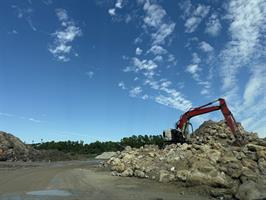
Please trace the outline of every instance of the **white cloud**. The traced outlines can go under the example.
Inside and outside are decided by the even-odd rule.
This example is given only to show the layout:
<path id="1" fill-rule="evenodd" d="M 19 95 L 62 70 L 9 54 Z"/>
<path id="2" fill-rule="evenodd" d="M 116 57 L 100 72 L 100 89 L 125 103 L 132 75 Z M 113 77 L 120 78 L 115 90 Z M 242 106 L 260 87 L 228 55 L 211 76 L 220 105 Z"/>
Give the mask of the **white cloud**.
<path id="1" fill-rule="evenodd" d="M 155 101 L 160 104 L 174 108 L 182 111 L 186 111 L 193 106 L 192 105 L 192 104 L 184 98 L 181 95 L 181 94 L 176 91 L 175 90 L 172 94 L 160 95 L 155 97 Z"/>
<path id="2" fill-rule="evenodd" d="M 42 0 L 43 3 L 47 5 L 51 5 L 53 2 L 53 0 Z"/>
<path id="3" fill-rule="evenodd" d="M 188 65 L 186 70 L 190 73 L 194 75 L 197 74 L 198 70 L 199 72 L 199 68 L 198 64 L 192 64 Z"/>
<path id="4" fill-rule="evenodd" d="M 9 117 L 15 116 L 13 114 L 0 112 L 0 116 Z"/>
<path id="5" fill-rule="evenodd" d="M 144 85 L 149 86 L 156 92 L 157 92 L 157 96 L 156 94 L 155 97 L 150 97 L 150 99 L 152 99 L 156 102 L 163 105 L 173 108 L 183 111 L 188 110 L 188 108 L 192 107 L 192 105 L 190 101 L 185 98 L 182 94 L 175 89 L 171 88 L 172 82 L 166 79 L 162 79 L 159 81 L 151 79 L 146 79 L 144 83 Z"/>
<path id="6" fill-rule="evenodd" d="M 133 63 L 136 68 L 137 72 L 139 70 L 146 70 L 150 71 L 153 70 L 158 67 L 156 63 L 155 64 L 153 60 L 149 60 L 143 59 L 145 60 L 139 60 L 139 59 L 135 57 L 131 60 L 133 60 Z"/>
<path id="7" fill-rule="evenodd" d="M 116 9 L 114 8 L 110 8 L 112 9 L 108 9 L 108 13 L 112 16 L 115 16 L 116 14 Z"/>
<path id="8" fill-rule="evenodd" d="M 56 14 L 59 20 L 64 22 L 68 20 L 68 16 L 66 10 L 64 9 L 57 9 L 56 12 Z"/>
<path id="9" fill-rule="evenodd" d="M 135 52 L 136 54 L 137 55 L 141 55 L 143 51 L 141 48 L 137 47 Z"/>
<path id="10" fill-rule="evenodd" d="M 236 0 L 230 2 L 228 6 L 228 12 L 227 17 L 231 22 L 229 29 L 229 33 L 231 34 L 231 41 L 227 43 L 225 49 L 221 52 L 220 57 L 222 62 L 221 67 L 221 75 L 223 79 L 223 89 L 230 92 L 229 90 L 236 90 L 236 86 L 237 80 L 236 76 L 238 72 L 241 67 L 246 66 L 252 63 L 260 57 L 264 55 L 265 57 L 265 53 L 262 49 L 263 39 L 263 35 L 265 35 L 266 27 L 265 28 L 266 20 L 266 2 L 263 0 L 256 0 L 250 1 L 240 0 Z"/>
<path id="11" fill-rule="evenodd" d="M 155 29 L 156 31 L 151 34 L 153 40 L 153 44 L 164 44 L 167 37 L 169 37 L 173 32 L 175 27 L 175 23 L 171 22 L 171 21 L 166 19 L 166 15 L 167 15 L 166 11 L 159 5 L 154 3 L 155 4 L 152 4 L 148 1 L 144 4 L 143 8 L 146 14 L 144 18 L 144 24 Z"/>
<path id="12" fill-rule="evenodd" d="M 142 88 L 139 86 L 138 86 L 134 88 L 129 91 L 130 96 L 132 97 L 136 97 L 142 92 Z"/>
<path id="13" fill-rule="evenodd" d="M 203 41 L 199 43 L 199 47 L 202 51 L 207 52 L 212 52 L 214 49 L 210 44 L 204 41 Z"/>
<path id="14" fill-rule="evenodd" d="M 161 46 L 157 45 L 153 45 L 149 50 L 148 52 L 151 52 L 155 55 L 159 55 L 166 54 L 168 51 Z"/>
<path id="15" fill-rule="evenodd" d="M 201 60 L 197 53 L 192 53 L 192 61 L 194 64 L 198 64 L 202 61 Z"/>
<path id="16" fill-rule="evenodd" d="M 126 72 L 133 72 L 138 73 L 139 80 L 138 82 L 142 83 L 144 87 L 139 86 L 134 88 L 130 90 L 129 95 L 134 97 L 137 96 L 143 99 L 149 99 L 164 105 L 177 109 L 181 110 L 185 110 L 192 105 L 181 93 L 174 89 L 170 81 L 166 79 L 162 79 L 161 72 L 161 68 L 158 67 L 162 65 L 164 57 L 167 63 L 176 64 L 176 59 L 174 55 L 169 53 L 166 47 L 171 44 L 172 40 L 172 36 L 175 29 L 175 23 L 171 20 L 167 14 L 166 10 L 156 1 L 142 0 L 138 0 L 138 4 L 143 7 L 144 14 L 143 19 L 140 25 L 143 30 L 139 36 L 135 39 L 134 44 L 137 45 L 145 41 L 145 45 L 146 44 L 150 45 L 149 50 L 145 52 L 141 52 L 142 59 L 133 56 L 132 61 L 132 66 L 128 66 L 123 70 Z M 149 95 L 145 93 L 144 89 L 149 91 Z M 138 55 L 138 50 L 136 49 L 135 53 Z M 168 66 L 164 66 L 165 68 Z"/>
<path id="17" fill-rule="evenodd" d="M 169 54 L 167 60 L 169 62 L 173 64 L 174 65 L 178 64 L 177 63 L 177 61 L 175 57 L 173 56 L 175 55 Z"/>
<path id="18" fill-rule="evenodd" d="M 266 64 L 262 65 L 260 65 L 253 68 L 252 70 L 252 74 L 249 79 L 248 83 L 247 83 L 245 88 L 243 97 L 244 101 L 244 105 L 248 107 L 249 106 L 253 104 L 254 104 L 258 97 L 262 97 L 266 95 Z M 265 111 L 266 109 L 266 103 L 265 105 Z"/>
<path id="19" fill-rule="evenodd" d="M 158 62 L 162 62 L 163 61 L 163 57 L 160 55 L 158 55 L 154 57 L 153 61 Z"/>
<path id="20" fill-rule="evenodd" d="M 11 33 L 14 34 L 18 34 L 17 30 L 12 30 Z"/>
<path id="21" fill-rule="evenodd" d="M 141 97 L 144 101 L 145 100 L 149 98 L 150 97 L 146 94 Z"/>
<path id="22" fill-rule="evenodd" d="M 123 0 L 117 0 L 115 4 L 115 7 L 121 9 L 122 8 Z"/>
<path id="23" fill-rule="evenodd" d="M 50 46 L 48 50 L 52 53 L 54 57 L 60 61 L 62 61 L 66 62 L 70 60 L 69 58 L 69 54 L 70 54 L 72 49 L 72 45 L 70 43 L 74 41 L 75 38 L 80 36 L 83 34 L 82 33 L 81 29 L 77 26 L 75 24 L 68 16 L 66 10 L 62 9 L 56 9 L 56 14 L 58 18 L 61 23 L 61 25 L 60 29 L 55 31 L 52 35 L 54 37 L 54 41 L 53 42 Z"/>
<path id="24" fill-rule="evenodd" d="M 91 79 L 92 79 L 95 73 L 93 71 L 89 71 L 85 73 L 87 74 L 86 75 Z"/>
<path id="25" fill-rule="evenodd" d="M 118 87 L 122 88 L 124 91 L 126 88 L 126 87 L 123 81 L 121 81 L 118 83 Z"/>
<path id="26" fill-rule="evenodd" d="M 207 6 L 200 4 L 196 6 L 198 7 L 193 6 L 190 1 L 187 1 L 187 7 L 183 7 L 185 6 L 183 5 L 180 6 L 184 13 L 183 19 L 184 18 L 186 18 L 185 24 L 184 24 L 186 32 L 191 33 L 195 31 L 202 21 L 207 15 L 209 13 L 210 7 L 211 6 Z"/>
<path id="27" fill-rule="evenodd" d="M 172 34 L 175 28 L 175 23 L 170 23 L 168 24 L 162 24 L 158 30 L 157 29 L 156 33 L 153 33 L 152 36 L 153 40 L 153 44 L 163 44 L 165 43 L 165 39 Z"/>
<path id="28" fill-rule="evenodd" d="M 206 23 L 206 27 L 205 32 L 212 36 L 215 36 L 219 35 L 220 32 L 222 27 L 219 19 L 217 14 L 212 14 Z"/>
<path id="29" fill-rule="evenodd" d="M 209 91 L 206 89 L 202 89 L 200 93 L 203 95 L 209 94 Z"/>
<path id="30" fill-rule="evenodd" d="M 37 29 L 34 25 L 32 21 L 32 16 L 34 12 L 35 11 L 31 8 L 20 8 L 20 7 L 16 5 L 15 5 L 10 6 L 14 9 L 15 9 L 17 16 L 20 19 L 24 19 L 29 25 L 33 31 L 37 31 Z"/>
<path id="31" fill-rule="evenodd" d="M 33 118 L 28 118 L 29 121 L 36 123 L 41 123 L 43 121 Z"/>
<path id="32" fill-rule="evenodd" d="M 233 105 L 237 118 L 244 121 L 247 130 L 257 131 L 261 131 L 265 128 L 266 116 L 265 118 L 266 111 L 265 104 L 266 100 L 265 93 L 265 60 L 266 56 L 265 52 L 266 14 L 266 2 L 262 0 L 244 1 L 246 0 L 236 0 L 228 3 L 226 19 L 230 22 L 229 29 L 230 39 L 221 52 L 219 56 L 220 56 L 221 63 L 220 67 L 223 87 L 222 90 Z M 243 85 L 246 77 L 248 80 L 242 95 L 242 90 L 239 90 L 239 84 Z M 239 75 L 240 70 L 243 72 L 251 71 L 250 77 Z M 247 72 L 245 75 L 249 75 Z"/>
<path id="33" fill-rule="evenodd" d="M 140 37 L 136 37 L 138 38 L 135 38 L 134 43 L 135 44 L 139 44 L 143 41 Z"/>
<path id="34" fill-rule="evenodd" d="M 166 13 L 166 12 L 160 5 L 156 4 L 151 4 L 148 0 L 144 5 L 143 9 L 146 11 L 146 16 L 144 17 L 144 21 L 146 24 L 155 28 L 158 28 L 163 22 L 163 18 L 165 17 Z"/>

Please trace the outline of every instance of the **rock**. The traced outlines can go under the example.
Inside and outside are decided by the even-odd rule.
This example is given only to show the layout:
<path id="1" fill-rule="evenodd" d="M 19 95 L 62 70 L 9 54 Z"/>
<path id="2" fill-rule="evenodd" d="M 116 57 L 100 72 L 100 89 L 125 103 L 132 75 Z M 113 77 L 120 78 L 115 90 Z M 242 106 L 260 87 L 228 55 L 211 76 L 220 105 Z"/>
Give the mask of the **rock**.
<path id="1" fill-rule="evenodd" d="M 261 200 L 266 199 L 266 185 L 264 185 L 258 184 L 252 181 L 247 181 L 249 182 L 244 182 L 244 183 L 240 185 L 236 195 L 237 198 L 241 200 Z"/>
<path id="2" fill-rule="evenodd" d="M 249 193 L 247 184 L 255 190 L 248 195 L 248 199 L 260 198 L 259 192 L 263 193 L 263 185 L 266 185 L 266 139 L 258 138 L 255 133 L 250 135 L 238 124 L 239 128 L 249 142 L 245 145 L 239 146 L 233 146 L 234 136 L 224 121 L 219 122 L 207 121 L 202 124 L 190 137 L 191 144 L 175 144 L 167 145 L 162 150 L 153 145 L 145 145 L 139 149 L 128 147 L 124 150 L 107 161 L 107 164 L 115 171 L 117 176 L 133 176 L 143 178 L 148 178 L 163 183 L 179 181 L 186 186 L 201 186 L 205 188 L 209 188 L 210 195 L 220 199 L 233 199 L 236 195 L 245 200 L 244 194 Z"/>
<path id="3" fill-rule="evenodd" d="M 215 150 L 213 149 L 209 151 L 207 155 L 208 159 L 211 159 L 209 160 L 213 162 L 211 163 L 215 163 L 220 159 L 221 155 L 221 151 Z"/>
<path id="4" fill-rule="evenodd" d="M 160 170 L 159 173 L 159 182 L 161 182 L 166 183 L 174 180 L 175 178 L 175 176 L 174 175 L 169 173 L 169 171 L 165 170 Z"/>
<path id="5" fill-rule="evenodd" d="M 249 151 L 257 152 L 258 151 L 266 149 L 265 148 L 261 146 L 250 143 L 246 145 Z"/>
<path id="6" fill-rule="evenodd" d="M 117 158 L 112 157 L 110 160 L 110 164 L 112 165 L 111 169 L 114 171 L 116 171 L 120 173 L 124 171 L 125 169 L 125 164 L 121 162 L 121 160 Z"/>
<path id="7" fill-rule="evenodd" d="M 95 157 L 95 159 L 106 160 L 107 160 L 116 155 L 116 152 L 105 152 Z"/>
<path id="8" fill-rule="evenodd" d="M 266 175 L 266 160 L 264 158 L 260 158 L 258 161 L 258 167 L 261 173 L 261 174 Z"/>
<path id="9" fill-rule="evenodd" d="M 184 182 L 187 181 L 189 172 L 188 170 L 181 170 L 177 171 L 176 175 L 177 179 Z"/>
<path id="10" fill-rule="evenodd" d="M 251 180 L 255 182 L 256 182 L 258 178 L 258 174 L 255 172 L 249 169 L 250 168 L 243 167 L 242 173 L 240 177 L 240 181 L 243 182 L 249 181 Z"/>
<path id="11" fill-rule="evenodd" d="M 134 175 L 134 176 L 142 178 L 145 178 L 145 173 L 144 172 L 139 170 L 135 170 Z"/>
<path id="12" fill-rule="evenodd" d="M 259 150 L 255 153 L 257 153 L 257 157 L 258 159 L 263 158 L 266 160 L 266 150 Z"/>
<path id="13" fill-rule="evenodd" d="M 222 171 L 221 173 L 219 172 L 214 171 L 209 173 L 204 173 L 197 171 L 191 171 L 188 176 L 187 181 L 193 185 L 206 185 L 216 187 L 221 187 L 228 188 L 231 186 L 230 179 L 226 177 L 226 176 Z"/>
<path id="14" fill-rule="evenodd" d="M 127 169 L 123 172 L 122 172 L 121 176 L 126 177 L 134 176 L 133 175 L 134 173 L 132 169 L 130 168 Z"/>
<path id="15" fill-rule="evenodd" d="M 247 159 L 242 159 L 241 161 L 243 166 L 248 168 L 255 172 L 258 172 L 259 171 L 258 168 L 257 162 L 253 161 L 255 160 Z"/>
<path id="16" fill-rule="evenodd" d="M 129 146 L 126 146 L 125 149 L 125 151 L 131 151 L 133 149 Z"/>

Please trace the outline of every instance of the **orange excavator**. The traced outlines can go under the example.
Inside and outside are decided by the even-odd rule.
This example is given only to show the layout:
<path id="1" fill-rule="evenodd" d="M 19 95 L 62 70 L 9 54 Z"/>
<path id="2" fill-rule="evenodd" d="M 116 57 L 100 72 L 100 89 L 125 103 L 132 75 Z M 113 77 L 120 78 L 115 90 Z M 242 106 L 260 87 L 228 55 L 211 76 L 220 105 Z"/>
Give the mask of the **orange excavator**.
<path id="1" fill-rule="evenodd" d="M 171 143 L 182 143 L 187 142 L 188 138 L 188 132 L 187 130 L 190 124 L 192 126 L 189 122 L 190 119 L 196 116 L 208 113 L 219 110 L 221 110 L 222 113 L 225 119 L 226 123 L 229 127 L 232 133 L 235 137 L 235 144 L 239 144 L 243 143 L 243 136 L 238 129 L 235 118 L 229 109 L 225 101 L 225 99 L 221 98 L 218 99 L 202 106 L 194 108 L 192 108 L 188 111 L 181 115 L 180 120 L 176 123 L 176 127 L 175 129 L 171 129 L 163 132 L 163 137 L 166 142 Z M 217 102 L 219 102 L 219 105 L 211 106 L 213 104 Z"/>

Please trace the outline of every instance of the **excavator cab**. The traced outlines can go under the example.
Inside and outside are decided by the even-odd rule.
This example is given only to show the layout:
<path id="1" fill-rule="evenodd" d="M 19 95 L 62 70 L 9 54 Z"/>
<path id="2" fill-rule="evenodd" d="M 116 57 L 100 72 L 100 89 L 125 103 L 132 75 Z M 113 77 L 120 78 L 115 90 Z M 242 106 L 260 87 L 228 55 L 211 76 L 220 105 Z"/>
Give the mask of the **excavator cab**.
<path id="1" fill-rule="evenodd" d="M 183 134 L 182 131 L 181 131 L 177 129 L 170 129 L 163 131 L 163 137 L 165 142 L 168 143 L 185 143 L 186 141 L 186 139 Z"/>
<path id="2" fill-rule="evenodd" d="M 174 129 L 170 129 L 163 131 L 163 137 L 165 142 L 168 143 L 182 143 L 180 144 L 186 143 L 188 142 L 190 134 L 191 133 L 193 132 L 193 129 L 192 124 L 188 121 L 185 125 L 184 127 L 183 125 L 183 130 L 181 130 L 178 128 Z M 189 130 L 190 126 L 191 128 L 191 132 Z M 178 124 L 176 124 L 176 127 L 178 127 Z"/>

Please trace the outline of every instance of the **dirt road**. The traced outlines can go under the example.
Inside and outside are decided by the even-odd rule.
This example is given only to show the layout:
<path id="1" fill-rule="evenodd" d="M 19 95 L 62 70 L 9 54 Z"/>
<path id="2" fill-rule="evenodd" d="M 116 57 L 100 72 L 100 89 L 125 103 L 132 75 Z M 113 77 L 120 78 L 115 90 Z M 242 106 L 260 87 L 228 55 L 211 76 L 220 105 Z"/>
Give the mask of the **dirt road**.
<path id="1" fill-rule="evenodd" d="M 50 200 L 87 200 L 85 199 L 92 200 L 148 200 L 193 199 L 198 200 L 209 199 L 209 197 L 198 193 L 196 188 L 186 188 L 171 184 L 161 184 L 145 179 L 116 177 L 111 176 L 110 172 L 98 168 L 96 161 L 74 161 L 69 162 L 45 163 L 0 163 L 0 200 Z"/>

